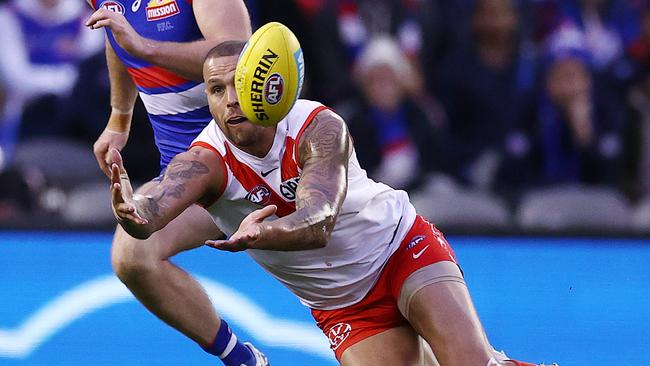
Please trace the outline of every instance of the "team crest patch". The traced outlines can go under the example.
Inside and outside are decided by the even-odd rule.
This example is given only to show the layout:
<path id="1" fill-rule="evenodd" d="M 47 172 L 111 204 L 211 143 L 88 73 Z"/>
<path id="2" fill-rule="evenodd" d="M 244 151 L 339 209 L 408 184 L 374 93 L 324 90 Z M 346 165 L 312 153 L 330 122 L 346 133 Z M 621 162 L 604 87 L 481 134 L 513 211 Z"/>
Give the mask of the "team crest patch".
<path id="1" fill-rule="evenodd" d="M 332 326 L 328 332 L 328 338 L 330 343 L 330 347 L 334 350 L 338 349 L 341 345 L 349 336 L 352 329 L 351 325 L 347 323 L 338 323 Z"/>
<path id="2" fill-rule="evenodd" d="M 245 198 L 256 204 L 261 205 L 265 205 L 269 202 L 271 194 L 269 189 L 264 185 L 259 185 L 255 186 L 252 190 L 248 192 Z"/>
<path id="3" fill-rule="evenodd" d="M 125 9 L 123 5 L 119 2 L 115 1 L 104 1 L 99 5 L 98 9 L 102 8 L 124 15 L 125 11 Z"/>
<path id="4" fill-rule="evenodd" d="M 146 8 L 146 13 L 147 21 L 155 21 L 173 16 L 180 13 L 180 9 L 176 0 L 150 0 Z"/>

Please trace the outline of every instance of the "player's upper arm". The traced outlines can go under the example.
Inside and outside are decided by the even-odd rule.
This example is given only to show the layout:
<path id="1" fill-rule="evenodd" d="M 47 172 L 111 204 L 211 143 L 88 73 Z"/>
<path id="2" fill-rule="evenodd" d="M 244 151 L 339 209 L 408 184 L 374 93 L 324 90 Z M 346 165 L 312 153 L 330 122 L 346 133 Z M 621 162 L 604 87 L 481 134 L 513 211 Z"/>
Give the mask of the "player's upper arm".
<path id="1" fill-rule="evenodd" d="M 193 9 L 197 23 L 205 39 L 210 39 L 222 41 L 229 40 L 247 40 L 251 35 L 251 27 L 249 15 L 246 6 L 242 0 L 193 0 Z"/>
<path id="2" fill-rule="evenodd" d="M 347 177 L 350 152 L 350 140 L 346 124 L 338 115 L 329 110 L 323 110 L 317 114 L 315 118 L 305 130 L 298 144 L 298 154 L 299 164 L 303 167 L 297 192 L 296 207 L 309 210 L 315 222 L 324 220 L 328 234 L 332 230 L 344 199 L 347 192 Z"/>

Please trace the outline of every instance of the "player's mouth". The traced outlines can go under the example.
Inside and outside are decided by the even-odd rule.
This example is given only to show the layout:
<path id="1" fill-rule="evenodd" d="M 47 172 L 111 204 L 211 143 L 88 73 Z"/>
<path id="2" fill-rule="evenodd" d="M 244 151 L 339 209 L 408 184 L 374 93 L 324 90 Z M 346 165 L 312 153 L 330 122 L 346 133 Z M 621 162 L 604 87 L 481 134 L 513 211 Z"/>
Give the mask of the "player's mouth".
<path id="1" fill-rule="evenodd" d="M 232 125 L 236 125 L 241 123 L 248 120 L 247 119 L 247 118 L 243 116 L 231 116 L 233 117 L 229 117 L 226 121 L 227 124 Z"/>

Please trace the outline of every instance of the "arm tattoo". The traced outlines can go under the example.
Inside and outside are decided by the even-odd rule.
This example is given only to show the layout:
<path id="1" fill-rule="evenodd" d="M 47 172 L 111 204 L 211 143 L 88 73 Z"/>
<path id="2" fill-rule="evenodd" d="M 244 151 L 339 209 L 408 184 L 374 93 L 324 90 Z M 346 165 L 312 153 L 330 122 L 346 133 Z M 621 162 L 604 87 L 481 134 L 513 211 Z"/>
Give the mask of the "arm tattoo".
<path id="1" fill-rule="evenodd" d="M 313 124 L 308 127 L 303 136 L 303 141 L 299 143 L 299 155 L 304 166 L 298 188 L 296 204 L 297 209 L 305 209 L 306 221 L 310 224 L 325 220 L 328 226 L 332 227 L 347 191 L 347 170 L 349 151 L 350 147 L 345 123 L 331 112 L 324 115 L 318 114 Z"/>
<path id="2" fill-rule="evenodd" d="M 174 199 L 180 199 L 186 190 L 185 182 L 197 176 L 204 175 L 209 173 L 209 168 L 204 164 L 195 160 L 190 161 L 186 160 L 172 161 L 164 175 L 162 180 L 157 186 L 159 193 L 142 196 L 147 200 L 143 200 L 140 207 L 145 215 L 151 217 L 161 217 L 161 206 L 165 204 L 162 200 L 166 197 L 170 197 Z"/>

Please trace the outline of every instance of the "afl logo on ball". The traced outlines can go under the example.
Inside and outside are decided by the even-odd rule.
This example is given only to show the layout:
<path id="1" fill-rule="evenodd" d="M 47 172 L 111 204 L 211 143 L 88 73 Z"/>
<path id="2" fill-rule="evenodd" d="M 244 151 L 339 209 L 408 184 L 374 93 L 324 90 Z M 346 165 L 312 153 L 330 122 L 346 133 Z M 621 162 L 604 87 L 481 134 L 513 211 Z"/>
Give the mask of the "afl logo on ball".
<path id="1" fill-rule="evenodd" d="M 330 347 L 334 350 L 338 349 L 341 345 L 349 336 L 352 329 L 351 325 L 347 323 L 338 323 L 332 326 L 328 332 L 328 336 L 330 344 Z"/>
<path id="2" fill-rule="evenodd" d="M 283 93 L 284 81 L 281 75 L 276 72 L 268 77 L 265 83 L 264 88 L 264 94 L 265 98 L 268 103 L 273 105 L 277 104 L 280 100 Z"/>
<path id="3" fill-rule="evenodd" d="M 121 3 L 114 1 L 105 1 L 100 4 L 99 8 L 104 8 L 109 10 L 123 15 L 125 13 L 125 9 L 123 5 Z"/>
<path id="4" fill-rule="evenodd" d="M 245 198 L 256 204 L 260 205 L 264 205 L 269 202 L 270 196 L 270 191 L 266 186 L 262 185 L 257 185 L 250 191 L 248 193 Z"/>

